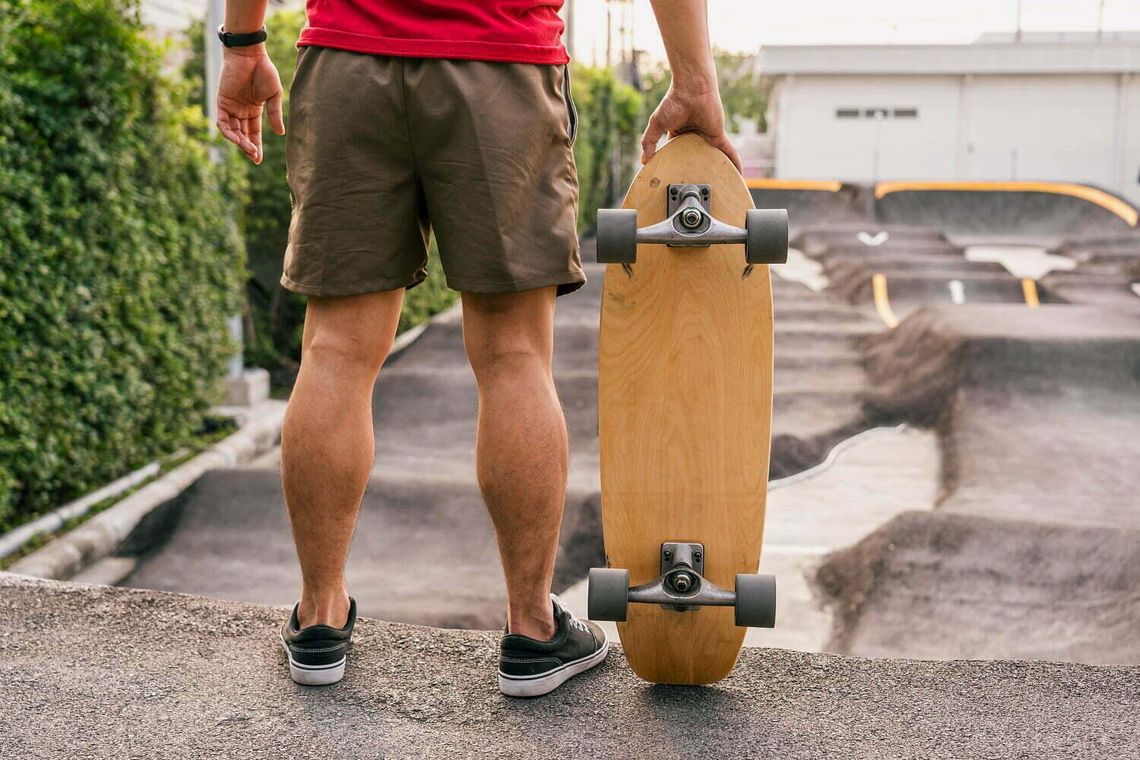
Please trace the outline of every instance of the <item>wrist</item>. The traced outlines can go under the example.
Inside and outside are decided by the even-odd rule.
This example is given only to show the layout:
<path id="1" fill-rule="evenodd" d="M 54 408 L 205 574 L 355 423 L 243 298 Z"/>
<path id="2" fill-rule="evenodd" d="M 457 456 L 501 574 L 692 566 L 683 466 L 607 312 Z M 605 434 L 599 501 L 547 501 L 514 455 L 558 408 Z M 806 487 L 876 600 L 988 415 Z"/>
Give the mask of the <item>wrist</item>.
<path id="1" fill-rule="evenodd" d="M 223 59 L 228 58 L 258 58 L 267 57 L 266 44 L 264 42 L 253 45 L 238 47 L 223 47 Z"/>
<path id="2" fill-rule="evenodd" d="M 706 96 L 710 94 L 719 94 L 719 87 L 715 73 L 710 74 L 702 72 L 698 73 L 674 72 L 671 84 L 672 89 L 683 96 Z"/>

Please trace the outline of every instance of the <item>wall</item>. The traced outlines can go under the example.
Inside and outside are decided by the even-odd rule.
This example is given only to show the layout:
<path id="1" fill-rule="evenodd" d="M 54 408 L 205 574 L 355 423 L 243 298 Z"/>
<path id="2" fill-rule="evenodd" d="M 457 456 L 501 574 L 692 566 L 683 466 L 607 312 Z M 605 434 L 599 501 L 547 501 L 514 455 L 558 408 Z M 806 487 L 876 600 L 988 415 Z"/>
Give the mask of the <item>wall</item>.
<path id="1" fill-rule="evenodd" d="M 775 130 L 776 177 L 873 181 L 883 179 L 1065 180 L 1092 183 L 1140 202 L 1140 78 L 1129 75 L 1099 74 L 1092 75 L 858 76 L 800 75 L 779 78 L 774 91 L 770 118 Z M 859 109 L 857 118 L 837 118 L 837 111 Z M 897 110 L 915 108 L 913 117 Z"/>
<path id="2" fill-rule="evenodd" d="M 951 176 L 955 169 L 956 121 L 958 94 L 958 77 L 848 77 L 798 76 L 781 80 L 776 94 L 776 176 L 795 178 L 869 180 L 889 178 L 901 179 Z M 898 109 L 915 109 L 915 118 L 897 117 Z M 838 111 L 859 110 L 856 118 L 837 118 Z M 867 109 L 886 109 L 885 117 L 867 116 Z"/>

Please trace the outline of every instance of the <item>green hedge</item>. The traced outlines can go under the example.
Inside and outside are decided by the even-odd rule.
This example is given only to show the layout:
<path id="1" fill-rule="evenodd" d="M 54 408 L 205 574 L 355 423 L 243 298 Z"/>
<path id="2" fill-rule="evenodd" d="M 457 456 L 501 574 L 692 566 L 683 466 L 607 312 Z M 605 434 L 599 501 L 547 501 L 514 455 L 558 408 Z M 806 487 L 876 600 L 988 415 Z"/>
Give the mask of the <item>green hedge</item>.
<path id="1" fill-rule="evenodd" d="M 580 188 L 578 229 L 589 232 L 595 227 L 597 209 L 615 203 L 619 204 L 632 177 L 639 165 L 641 128 L 638 123 L 642 107 L 642 96 L 635 88 L 617 81 L 610 70 L 573 64 L 572 69 L 572 93 L 579 116 L 579 129 L 574 149 Z M 616 173 L 614 159 L 615 151 L 618 157 Z"/>
<path id="2" fill-rule="evenodd" d="M 199 109 L 185 107 L 187 93 L 162 76 L 161 51 L 144 36 L 134 0 L 0 0 L 0 283 L 0 530 L 177 448 L 201 427 L 204 412 L 218 397 L 226 361 L 234 349 L 226 334 L 225 316 L 239 310 L 245 250 L 231 213 L 239 176 L 211 163 L 204 144 L 208 130 Z"/>

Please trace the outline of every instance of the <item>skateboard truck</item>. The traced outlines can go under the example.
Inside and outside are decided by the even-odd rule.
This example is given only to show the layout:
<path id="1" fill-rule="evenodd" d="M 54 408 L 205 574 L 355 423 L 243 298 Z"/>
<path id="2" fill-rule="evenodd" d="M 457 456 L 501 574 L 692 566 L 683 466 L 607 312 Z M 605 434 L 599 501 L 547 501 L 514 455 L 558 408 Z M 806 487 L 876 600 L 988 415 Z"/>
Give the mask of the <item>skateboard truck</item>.
<path id="1" fill-rule="evenodd" d="M 660 546 L 660 575 L 649 582 L 630 588 L 628 569 L 594 568 L 590 570 L 588 585 L 588 615 L 589 619 L 625 622 L 629 603 L 656 604 L 678 612 L 693 611 L 702 606 L 734 606 L 736 626 L 774 628 L 776 591 L 774 576 L 743 573 L 735 575 L 735 591 L 725 590 L 703 577 L 705 553 L 702 543 L 666 542 Z"/>
<path id="2" fill-rule="evenodd" d="M 668 184 L 667 193 L 667 215 L 664 220 L 643 228 L 637 228 L 637 211 L 633 209 L 599 209 L 597 219 L 597 262 L 629 265 L 636 262 L 636 250 L 638 244 L 661 244 L 671 247 L 706 247 L 716 244 L 744 244 L 746 265 L 786 263 L 788 250 L 788 218 L 786 209 L 747 209 L 744 228 L 724 223 L 711 215 L 710 208 L 712 189 L 710 185 L 688 184 Z"/>

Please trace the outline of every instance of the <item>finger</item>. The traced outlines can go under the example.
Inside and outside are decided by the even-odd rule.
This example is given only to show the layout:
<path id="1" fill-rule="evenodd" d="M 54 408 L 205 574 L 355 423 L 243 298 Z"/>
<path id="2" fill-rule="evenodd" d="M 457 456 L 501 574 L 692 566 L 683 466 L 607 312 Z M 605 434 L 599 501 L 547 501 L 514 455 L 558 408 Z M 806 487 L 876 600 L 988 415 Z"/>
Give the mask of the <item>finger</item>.
<path id="1" fill-rule="evenodd" d="M 225 139 L 236 144 L 240 142 L 238 140 L 230 126 L 230 114 L 223 109 L 219 105 L 215 125 Z"/>
<path id="2" fill-rule="evenodd" d="M 225 139 L 239 147 L 242 145 L 242 135 L 231 127 L 228 114 L 219 116 L 216 122 L 217 127 Z"/>
<path id="3" fill-rule="evenodd" d="M 255 154 L 253 158 L 256 164 L 260 164 L 263 156 L 262 135 L 262 122 L 261 115 L 259 114 L 255 117 L 249 118 L 246 123 L 246 131 L 250 141 L 255 150 Z"/>
<path id="4" fill-rule="evenodd" d="M 661 127 L 658 120 L 653 116 L 650 120 L 643 135 L 641 140 L 642 150 L 641 162 L 644 166 L 655 154 L 657 145 L 665 131 Z"/>
<path id="5" fill-rule="evenodd" d="M 239 146 L 249 159 L 256 162 L 256 150 L 254 145 L 249 139 L 245 121 L 231 114 L 230 119 L 230 126 L 232 130 L 240 136 Z"/>
<path id="6" fill-rule="evenodd" d="M 734 165 L 739 173 L 743 174 L 742 162 L 736 149 L 724 134 L 723 134 L 716 140 L 711 143 L 724 153 Z"/>
<path id="7" fill-rule="evenodd" d="M 238 144 L 240 143 L 240 138 L 232 132 L 229 126 L 228 121 L 221 117 L 216 120 L 215 124 L 217 128 L 222 135 L 224 139 L 233 143 Z"/>
<path id="8" fill-rule="evenodd" d="M 280 90 L 268 101 L 268 112 L 270 125 L 275 134 L 280 135 L 285 135 L 285 128 L 283 114 L 283 96 Z"/>

